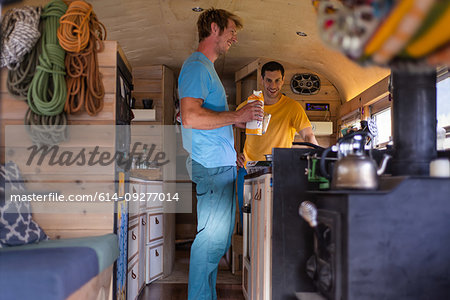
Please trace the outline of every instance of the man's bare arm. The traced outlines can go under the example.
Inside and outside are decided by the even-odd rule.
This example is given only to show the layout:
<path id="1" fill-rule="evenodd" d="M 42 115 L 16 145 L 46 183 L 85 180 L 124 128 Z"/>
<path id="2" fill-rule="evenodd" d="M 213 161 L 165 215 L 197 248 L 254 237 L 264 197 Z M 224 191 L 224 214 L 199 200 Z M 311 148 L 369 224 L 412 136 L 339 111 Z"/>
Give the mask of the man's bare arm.
<path id="1" fill-rule="evenodd" d="M 247 104 L 238 111 L 230 111 L 218 112 L 202 107 L 203 99 L 186 97 L 181 99 L 181 114 L 183 126 L 195 129 L 207 130 L 235 124 L 244 123 L 253 120 L 262 120 L 264 113 L 262 108 L 257 101 Z"/>
<path id="2" fill-rule="evenodd" d="M 319 145 L 312 130 L 312 127 L 307 127 L 299 131 L 299 134 L 302 139 L 306 142 L 313 143 L 311 144 Z"/>

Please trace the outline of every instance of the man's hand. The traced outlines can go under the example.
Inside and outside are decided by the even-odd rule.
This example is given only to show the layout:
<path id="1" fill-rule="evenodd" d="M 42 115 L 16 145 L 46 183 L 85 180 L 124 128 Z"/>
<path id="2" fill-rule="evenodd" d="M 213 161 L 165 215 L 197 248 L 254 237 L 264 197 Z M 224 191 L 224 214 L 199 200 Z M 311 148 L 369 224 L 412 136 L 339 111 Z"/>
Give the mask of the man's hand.
<path id="1" fill-rule="evenodd" d="M 235 124 L 239 127 L 241 127 L 237 124 L 242 123 L 247 123 L 247 122 L 255 120 L 262 121 L 264 117 L 264 110 L 263 110 L 261 101 L 255 101 L 248 103 L 242 107 L 237 111 L 236 112 L 238 115 L 238 120 Z"/>
<path id="2" fill-rule="evenodd" d="M 238 152 L 237 157 L 236 163 L 238 168 L 243 168 L 244 166 L 245 161 L 245 157 L 243 153 L 239 153 Z"/>

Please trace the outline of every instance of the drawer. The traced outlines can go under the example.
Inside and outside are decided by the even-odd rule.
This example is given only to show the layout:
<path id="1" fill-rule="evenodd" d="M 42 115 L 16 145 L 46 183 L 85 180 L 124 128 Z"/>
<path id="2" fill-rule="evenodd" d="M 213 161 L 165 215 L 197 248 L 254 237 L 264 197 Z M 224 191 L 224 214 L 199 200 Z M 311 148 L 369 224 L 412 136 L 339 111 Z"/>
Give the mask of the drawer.
<path id="1" fill-rule="evenodd" d="M 147 208 L 152 208 L 163 207 L 164 203 L 165 202 L 160 200 L 165 200 L 164 195 L 163 183 L 161 182 L 148 182 L 146 183 L 147 203 Z"/>
<path id="2" fill-rule="evenodd" d="M 128 257 L 129 259 L 136 255 L 139 249 L 139 239 L 140 241 L 139 234 L 140 234 L 139 229 L 140 229 L 139 222 L 139 218 L 137 218 L 130 220 L 130 222 L 128 232 Z"/>
<path id="3" fill-rule="evenodd" d="M 138 282 L 139 278 L 138 273 L 138 261 L 137 256 L 134 260 L 133 258 L 132 264 L 128 264 L 131 266 L 128 268 L 127 279 L 127 300 L 136 300 L 139 294 L 139 287 Z"/>
<path id="4" fill-rule="evenodd" d="M 147 242 L 151 242 L 158 239 L 163 237 L 163 228 L 164 218 L 163 213 L 148 213 L 147 217 L 148 231 L 148 238 Z"/>
<path id="5" fill-rule="evenodd" d="M 163 244 L 158 244 L 160 245 L 152 246 L 148 246 L 147 249 L 147 283 L 149 283 L 162 276 L 163 272 Z"/>

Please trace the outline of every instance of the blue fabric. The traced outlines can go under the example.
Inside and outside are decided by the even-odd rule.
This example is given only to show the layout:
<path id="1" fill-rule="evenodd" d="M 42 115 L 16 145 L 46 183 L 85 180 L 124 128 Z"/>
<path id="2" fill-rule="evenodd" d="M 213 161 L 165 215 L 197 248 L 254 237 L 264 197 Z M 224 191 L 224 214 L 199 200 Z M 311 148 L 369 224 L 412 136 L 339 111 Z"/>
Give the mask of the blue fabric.
<path id="1" fill-rule="evenodd" d="M 194 300 L 213 300 L 217 299 L 216 290 L 216 283 L 219 261 L 229 248 L 234 227 L 235 217 L 235 191 L 236 169 L 234 166 L 211 168 L 206 168 L 197 162 L 188 160 L 188 167 L 192 181 L 196 183 L 197 195 L 197 234 L 191 248 L 188 291 L 188 299 Z"/>
<path id="2" fill-rule="evenodd" d="M 244 176 L 247 175 L 247 172 L 245 168 L 240 168 L 237 173 L 237 193 L 239 209 L 240 219 L 240 223 L 242 227 L 243 225 L 243 209 L 244 200 L 243 202 L 244 194 L 244 180 L 245 182 Z"/>
<path id="3" fill-rule="evenodd" d="M 24 245 L 19 247 L 11 247 L 0 249 L 0 253 L 3 252 L 27 250 L 48 248 L 79 247 L 88 247 L 94 250 L 97 257 L 99 274 L 101 272 L 111 265 L 119 257 L 118 238 L 116 234 L 111 233 L 105 235 L 67 239 L 63 239 L 42 241 L 40 243 Z"/>
<path id="4" fill-rule="evenodd" d="M 215 70 L 214 65 L 205 55 L 200 52 L 194 52 L 184 63 L 178 81 L 178 89 L 180 99 L 187 97 L 203 99 L 202 107 L 215 111 L 220 112 L 229 110 L 224 88 Z M 234 140 L 232 126 L 230 125 L 210 130 L 199 130 L 182 127 L 183 146 L 193 159 L 208 168 L 226 166 L 235 166 L 236 154 L 234 147 Z"/>
<path id="5" fill-rule="evenodd" d="M 30 202 L 17 200 L 13 201 L 9 196 L 16 196 L 20 198 L 26 191 L 23 178 L 17 165 L 13 162 L 9 162 L 4 166 L 0 164 L 0 248 L 5 247 L 18 246 L 37 242 L 48 239 L 48 237 L 38 224 L 32 218 Z"/>
<path id="6" fill-rule="evenodd" d="M 85 247 L 66 248 L 37 249 L 18 251 L 0 251 L 0 299 L 5 300 L 28 299 L 43 300 L 59 300 L 64 299 L 98 274 L 98 266 L 97 255 L 93 249 Z"/>

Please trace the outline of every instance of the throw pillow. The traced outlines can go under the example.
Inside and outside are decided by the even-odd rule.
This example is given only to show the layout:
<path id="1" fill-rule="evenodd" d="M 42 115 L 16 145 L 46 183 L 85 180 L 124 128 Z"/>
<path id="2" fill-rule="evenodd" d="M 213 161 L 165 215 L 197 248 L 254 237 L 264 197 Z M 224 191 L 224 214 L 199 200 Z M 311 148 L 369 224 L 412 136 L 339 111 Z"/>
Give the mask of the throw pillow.
<path id="1" fill-rule="evenodd" d="M 30 204 L 26 201 L 10 201 L 10 199 L 6 199 L 6 195 L 17 194 L 23 194 L 26 190 L 18 167 L 15 163 L 9 162 L 5 166 L 1 165 L 0 168 L 0 247 L 16 246 L 20 245 L 33 243 L 48 239 L 48 237 L 42 229 L 32 218 Z"/>

